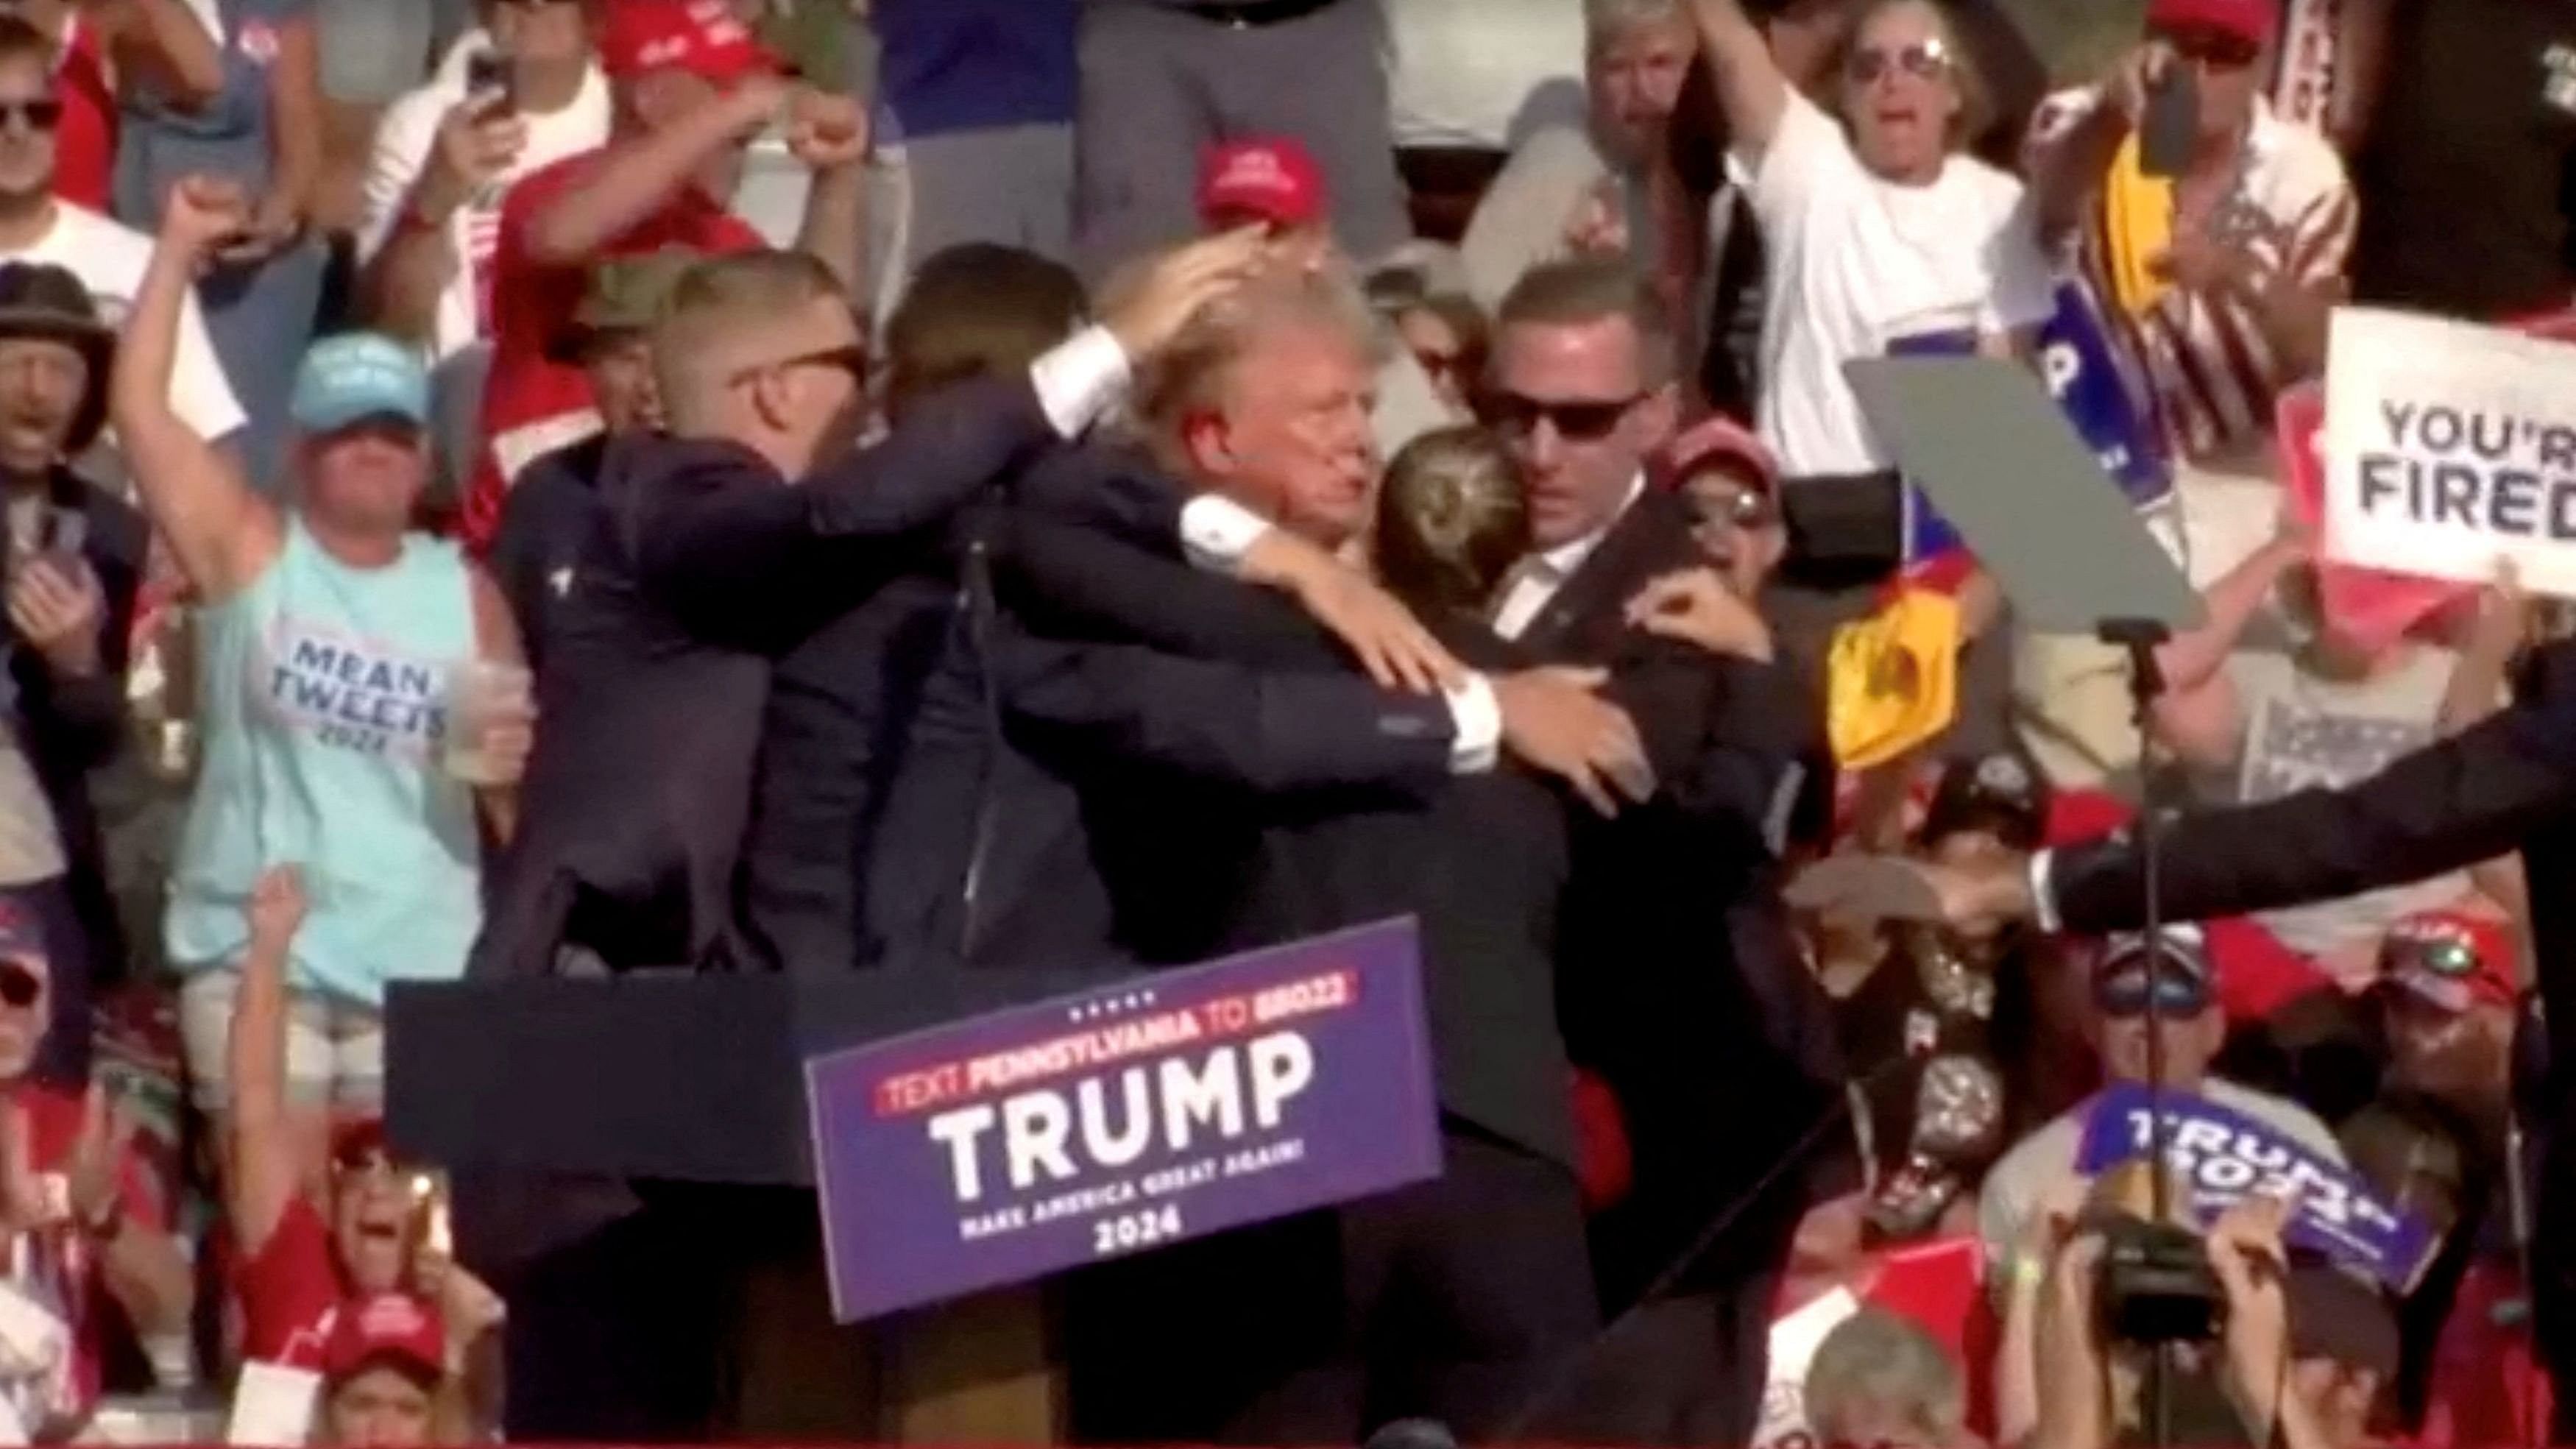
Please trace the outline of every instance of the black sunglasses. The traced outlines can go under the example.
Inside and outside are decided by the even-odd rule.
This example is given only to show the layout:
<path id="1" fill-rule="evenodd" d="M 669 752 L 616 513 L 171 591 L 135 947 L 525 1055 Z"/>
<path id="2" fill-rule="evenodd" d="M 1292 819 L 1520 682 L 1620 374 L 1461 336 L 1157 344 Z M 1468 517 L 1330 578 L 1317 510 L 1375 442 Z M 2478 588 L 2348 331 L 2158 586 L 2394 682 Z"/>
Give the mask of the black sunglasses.
<path id="1" fill-rule="evenodd" d="M 1562 438 L 1579 442 L 1599 441 L 1615 429 L 1644 394 L 1633 394 L 1620 400 L 1544 400 L 1500 389 L 1486 393 L 1481 410 L 1489 424 L 1510 435 L 1524 437 L 1534 434 L 1541 419 L 1547 421 Z"/>
<path id="2" fill-rule="evenodd" d="M 0 125 L 12 120 L 23 122 L 31 131 L 50 132 L 59 124 L 63 110 L 63 102 L 52 98 L 38 98 L 10 102 L 0 100 Z"/>
<path id="3" fill-rule="evenodd" d="M 35 1004 L 43 995 L 45 983 L 42 977 L 18 961 L 0 962 L 0 1002 L 12 1008 L 24 1009 Z"/>
<path id="4" fill-rule="evenodd" d="M 1950 68 L 1951 58 L 1947 46 L 1936 37 L 1893 49 L 1878 47 L 1855 48 L 1847 57 L 1844 68 L 1847 78 L 1855 83 L 1865 85 L 1876 82 L 1892 68 L 1919 79 L 1932 80 L 1944 77 Z"/>
<path id="5" fill-rule="evenodd" d="M 2168 964 L 2153 972 L 2152 989 L 2148 970 L 2134 966 L 2117 971 L 2098 981 L 2095 994 L 2098 1007 L 2108 1019 L 2131 1019 L 2148 1014 L 2152 1006 L 2153 1015 L 2168 1020 L 2186 1020 L 2196 1017 L 2208 1008 L 2211 998 L 2207 985 L 2186 971 Z"/>

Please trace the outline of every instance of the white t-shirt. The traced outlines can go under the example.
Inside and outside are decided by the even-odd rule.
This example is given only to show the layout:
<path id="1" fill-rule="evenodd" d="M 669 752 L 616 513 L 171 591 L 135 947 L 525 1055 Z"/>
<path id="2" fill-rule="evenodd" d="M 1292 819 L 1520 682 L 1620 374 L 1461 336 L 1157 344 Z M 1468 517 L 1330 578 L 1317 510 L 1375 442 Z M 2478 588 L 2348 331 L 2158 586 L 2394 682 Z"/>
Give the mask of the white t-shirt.
<path id="1" fill-rule="evenodd" d="M 2050 278 L 2020 181 L 1967 156 L 1952 155 L 1933 184 L 1911 188 L 1884 181 L 1863 168 L 1839 123 L 1792 90 L 1775 136 L 1760 155 L 1741 158 L 1753 170 L 1750 198 L 1769 245 L 1763 340 L 1764 378 L 1756 424 L 1789 476 L 1866 471 L 1889 466 L 1890 457 L 1868 427 L 1841 372 L 1848 360 L 1885 355 L 1904 338 L 1969 330 L 1990 335 L 2043 322 L 2052 308 Z"/>
<path id="2" fill-rule="evenodd" d="M 517 158 L 483 197 L 459 209 L 448 221 L 449 241 L 459 263 L 438 300 L 432 328 L 432 361 L 444 360 L 490 329 L 485 324 L 490 261 L 497 242 L 501 199 L 510 183 L 556 161 L 600 147 L 608 140 L 613 110 L 607 82 L 594 64 L 570 105 L 550 114 L 523 113 L 529 140 Z M 465 68 L 461 62 L 391 104 L 377 126 L 363 191 L 363 212 L 356 239 L 361 264 L 371 261 L 389 241 L 410 191 L 430 162 L 439 127 L 448 112 L 467 98 Z"/>
<path id="3" fill-rule="evenodd" d="M 104 215 L 57 200 L 52 228 L 33 245 L 13 251 L 0 250 L 0 260 L 55 264 L 68 269 L 84 283 L 107 325 L 121 331 L 132 311 L 153 250 L 151 238 Z M 173 367 L 171 406 L 179 419 L 208 441 L 217 441 L 241 429 L 246 416 L 210 343 L 197 299 L 192 293 L 184 303 Z"/>

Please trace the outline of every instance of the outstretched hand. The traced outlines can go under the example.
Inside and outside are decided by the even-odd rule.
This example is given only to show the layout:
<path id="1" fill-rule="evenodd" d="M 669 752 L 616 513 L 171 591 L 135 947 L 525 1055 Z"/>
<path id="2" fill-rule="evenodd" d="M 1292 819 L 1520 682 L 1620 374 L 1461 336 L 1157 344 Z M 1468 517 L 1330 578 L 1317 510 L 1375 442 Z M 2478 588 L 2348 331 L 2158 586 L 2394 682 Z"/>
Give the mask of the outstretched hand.
<path id="1" fill-rule="evenodd" d="M 1266 233 L 1262 227 L 1248 227 L 1179 246 L 1154 259 L 1128 285 L 1112 288 L 1116 295 L 1104 301 L 1100 317 L 1132 360 L 1146 360 L 1168 345 L 1203 308 L 1231 293 L 1263 266 L 1267 256 Z"/>
<path id="2" fill-rule="evenodd" d="M 1863 925 L 1892 920 L 1941 924 L 1965 931 L 1984 930 L 2030 914 L 2032 904 L 2023 860 L 1966 868 L 1950 867 L 1896 856 L 1849 854 L 1831 857 L 1806 868 L 1791 881 L 1785 893 L 1789 904 L 1835 921 Z"/>

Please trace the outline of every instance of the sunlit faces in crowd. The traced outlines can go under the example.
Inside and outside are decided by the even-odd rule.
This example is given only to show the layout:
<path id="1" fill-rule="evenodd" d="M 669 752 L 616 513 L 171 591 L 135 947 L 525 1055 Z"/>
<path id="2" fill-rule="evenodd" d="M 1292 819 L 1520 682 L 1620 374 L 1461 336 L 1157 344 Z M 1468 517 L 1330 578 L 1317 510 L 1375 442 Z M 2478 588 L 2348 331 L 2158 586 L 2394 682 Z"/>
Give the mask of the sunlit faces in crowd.
<path id="1" fill-rule="evenodd" d="M 483 22 L 497 52 L 519 62 L 534 64 L 564 64 L 582 60 L 590 54 L 593 35 L 590 16 L 591 0 L 486 0 L 481 7 Z"/>
<path id="2" fill-rule="evenodd" d="M 1224 481 L 1227 491 L 1291 531 L 1334 548 L 1360 535 L 1372 508 L 1377 460 L 1371 422 L 1374 370 L 1364 344 L 1346 328 L 1317 317 L 1280 317 L 1262 325 L 1253 345 L 1227 369 L 1216 393 L 1217 405 L 1189 428 L 1192 457 L 1211 478 Z"/>
<path id="3" fill-rule="evenodd" d="M 68 437 L 93 385 L 87 356 L 67 342 L 38 337 L 0 337 L 0 471 L 23 475 L 39 474 L 61 460 Z"/>
<path id="4" fill-rule="evenodd" d="M 1907 184 L 1928 184 L 1938 178 L 1950 150 L 1974 127 L 1974 76 L 1950 23 L 1930 0 L 1881 0 L 1860 14 L 1844 49 L 1837 79 L 1839 110 L 1851 134 L 1854 151 L 1866 169 L 1882 179 Z"/>
<path id="5" fill-rule="evenodd" d="M 1612 264 L 1572 263 L 1538 269 L 1522 280 L 1501 308 L 1490 384 L 1480 410 L 1511 447 L 1528 490 L 1534 543 L 1549 550 L 1594 534 L 1613 522 L 1642 479 L 1645 459 L 1671 436 L 1678 405 L 1671 378 L 1671 347 L 1655 302 L 1635 276 Z"/>
<path id="6" fill-rule="evenodd" d="M 399 1292 L 410 1287 L 416 1256 L 427 1236 L 431 1199 L 425 1175 L 394 1157 L 379 1124 L 365 1121 L 342 1128 L 333 1142 L 330 1183 L 331 1226 L 335 1248 L 352 1290 L 364 1294 Z"/>
<path id="7" fill-rule="evenodd" d="M 2393 925 L 2383 942 L 2379 961 L 2392 1077 L 2396 1084 L 2480 1113 L 2502 1104 L 2509 1089 L 2518 982 L 2512 937 L 2497 923 L 2456 911 L 2432 911 L 2410 916 Z"/>
<path id="8" fill-rule="evenodd" d="M 1675 110 L 1683 82 L 1697 50 L 1697 38 L 1686 11 L 1674 0 L 1596 0 L 1587 45 L 1586 81 L 1596 137 L 1620 159 L 1633 163 L 1653 155 Z"/>
<path id="9" fill-rule="evenodd" d="M 2105 950 L 2093 974 L 2093 1013 L 2088 1019 L 2088 1034 L 2109 1079 L 2141 1082 L 2148 1077 L 2151 1031 L 2161 1037 L 2165 1081 L 2181 1089 L 2196 1089 L 2222 1044 L 2226 1024 L 2203 951 L 2195 941 L 2183 945 L 2169 929 L 2166 947 L 2151 953 L 2140 938 L 2116 938 Z"/>
<path id="10" fill-rule="evenodd" d="M 57 165 L 57 130 L 62 114 L 45 41 L 22 21 L 0 9 L 0 201 L 33 199 L 52 193 Z"/>
<path id="11" fill-rule="evenodd" d="M 2158 27 L 2149 36 L 2169 48 L 2179 63 L 2192 69 L 2199 109 L 2200 135 L 2205 143 L 2221 143 L 2243 135 L 2252 120 L 2256 98 L 2269 72 L 2261 63 L 2266 48 L 2256 39 L 2219 26 L 2196 25 Z"/>
<path id="12" fill-rule="evenodd" d="M 44 1043 L 50 1018 L 50 962 L 36 941 L 33 929 L 22 924 L 0 926 L 0 1083 L 14 1082 L 27 1075 Z"/>

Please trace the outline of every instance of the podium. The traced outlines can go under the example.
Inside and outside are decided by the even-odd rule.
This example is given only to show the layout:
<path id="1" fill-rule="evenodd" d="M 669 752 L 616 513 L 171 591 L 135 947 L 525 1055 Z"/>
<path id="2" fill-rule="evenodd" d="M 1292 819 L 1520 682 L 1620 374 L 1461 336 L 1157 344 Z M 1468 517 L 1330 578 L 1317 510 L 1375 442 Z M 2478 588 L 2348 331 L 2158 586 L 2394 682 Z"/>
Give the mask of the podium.
<path id="1" fill-rule="evenodd" d="M 1025 1289 L 857 1328 L 835 1329 L 827 1313 L 802 1063 L 808 1056 L 1124 979 L 1133 969 L 962 969 L 861 971 L 828 978 L 651 970 L 593 979 L 550 978 L 395 984 L 387 996 L 386 1129 L 397 1148 L 456 1175 L 460 1247 L 472 1267 L 477 1239 L 536 1240 L 498 1284 L 510 1298 L 510 1436 L 606 1442 L 677 1438 L 1004 1441 L 978 1394 L 1018 1398 L 1001 1415 L 1018 1423 L 1049 1379 L 1035 1295 Z M 485 1233 L 492 1217 L 523 1219 Z"/>

